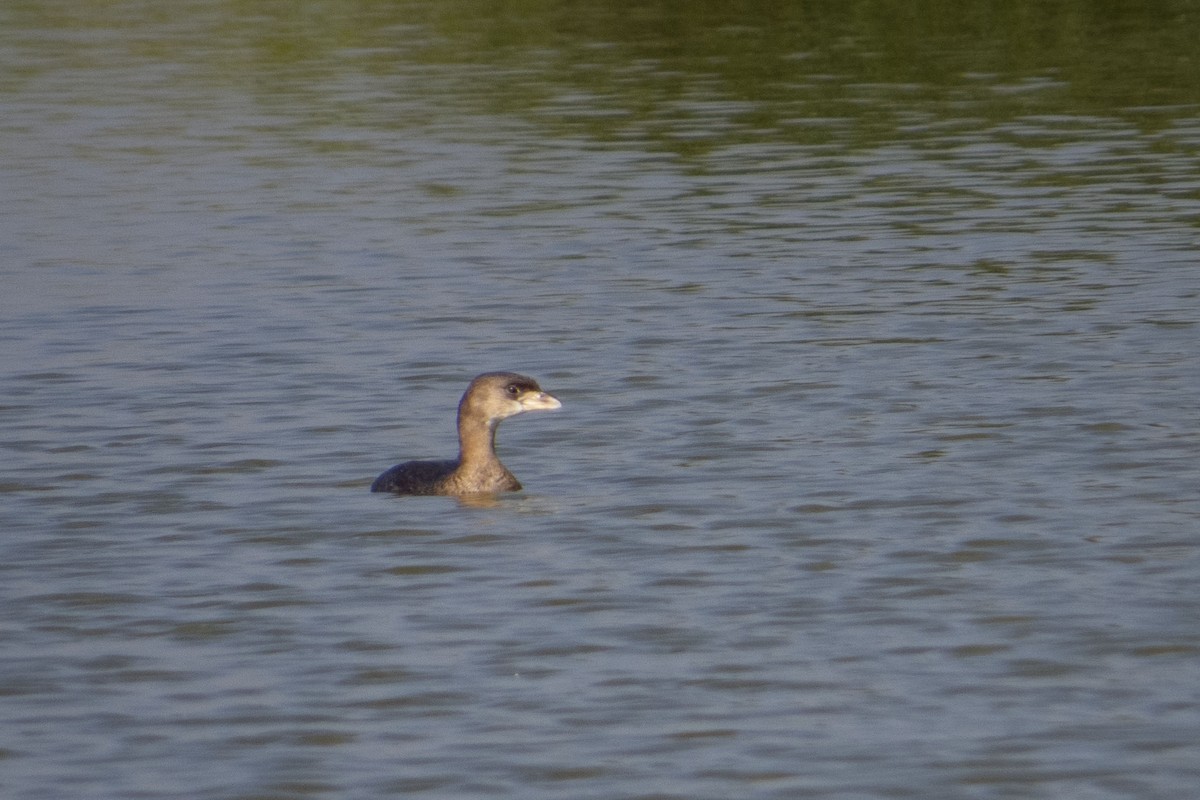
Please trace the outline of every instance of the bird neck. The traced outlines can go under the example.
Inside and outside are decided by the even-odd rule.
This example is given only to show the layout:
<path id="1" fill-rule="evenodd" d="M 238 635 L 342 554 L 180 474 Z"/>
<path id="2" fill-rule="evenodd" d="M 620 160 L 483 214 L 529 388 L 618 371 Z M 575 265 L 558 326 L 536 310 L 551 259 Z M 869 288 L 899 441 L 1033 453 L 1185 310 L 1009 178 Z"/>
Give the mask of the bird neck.
<path id="1" fill-rule="evenodd" d="M 458 429 L 460 449 L 459 456 L 459 468 L 468 471 L 477 467 L 494 463 L 498 461 L 495 451 L 495 438 L 499 420 L 491 420 L 467 414 L 461 408 L 458 419 Z"/>

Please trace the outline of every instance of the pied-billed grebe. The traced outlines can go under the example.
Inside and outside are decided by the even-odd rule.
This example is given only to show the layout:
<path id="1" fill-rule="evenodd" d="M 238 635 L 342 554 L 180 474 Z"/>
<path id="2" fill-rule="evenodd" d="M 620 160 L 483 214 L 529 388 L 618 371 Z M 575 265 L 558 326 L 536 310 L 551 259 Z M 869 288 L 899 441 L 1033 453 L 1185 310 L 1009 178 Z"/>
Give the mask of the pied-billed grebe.
<path id="1" fill-rule="evenodd" d="M 501 420 L 529 411 L 560 409 L 560 401 L 542 390 L 533 378 L 510 372 L 493 372 L 480 375 L 472 380 L 459 403 L 457 421 L 460 448 L 458 460 L 436 461 L 411 461 L 394 466 L 380 475 L 371 486 L 371 492 L 390 492 L 409 495 L 471 495 L 521 490 L 521 484 L 500 461 L 495 452 L 496 429 Z"/>

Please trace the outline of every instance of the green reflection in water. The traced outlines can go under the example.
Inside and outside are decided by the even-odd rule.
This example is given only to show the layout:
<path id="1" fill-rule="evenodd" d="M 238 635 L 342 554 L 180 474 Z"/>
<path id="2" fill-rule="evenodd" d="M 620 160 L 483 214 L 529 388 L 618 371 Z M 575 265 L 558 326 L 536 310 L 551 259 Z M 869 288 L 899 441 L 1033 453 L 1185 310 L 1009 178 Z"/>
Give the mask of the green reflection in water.
<path id="1" fill-rule="evenodd" d="M 75 47 L 92 42 L 146 63 L 177 62 L 199 70 L 186 79 L 224 88 L 245 89 L 273 109 L 309 113 L 312 121 L 396 127 L 471 114 L 508 115 L 544 126 L 554 135 L 583 136 L 603 141 L 628 139 L 686 155 L 744 141 L 777 141 L 851 148 L 877 145 L 912 127 L 947 126 L 965 131 L 1028 115 L 1121 117 L 1151 131 L 1200 105 L 1200 4 L 1196 0 L 1009 2 L 1002 0 L 876 0 L 779 3 L 775 0 L 572 0 L 368 0 L 329 2 L 239 0 L 162 4 L 128 0 L 16 3 L 6 11 L 9 26 L 58 30 Z"/>

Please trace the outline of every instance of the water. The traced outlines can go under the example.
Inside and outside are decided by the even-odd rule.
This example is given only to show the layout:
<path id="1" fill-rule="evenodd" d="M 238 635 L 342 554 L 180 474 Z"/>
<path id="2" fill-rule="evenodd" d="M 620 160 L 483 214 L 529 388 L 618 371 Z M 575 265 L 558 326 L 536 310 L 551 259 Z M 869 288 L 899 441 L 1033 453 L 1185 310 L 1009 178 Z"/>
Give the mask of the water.
<path id="1" fill-rule="evenodd" d="M 1194 3 L 1096 9 L 1087 4 L 938 7 L 676 3 L 496 7 L 477 2 L 316 4 L 193 2 L 160 6 L 134 2 L 11 4 L 0 14 L 0 266 L 3 274 L 0 512 L 0 785 L 6 798 L 831 798 L 1183 798 L 1200 777 L 1198 573 L 1200 102 Z M 565 402 L 562 412 L 507 422 L 501 452 L 527 491 L 486 504 L 367 494 L 373 476 L 399 459 L 450 455 L 453 405 L 469 377 L 488 368 L 528 371 Z"/>

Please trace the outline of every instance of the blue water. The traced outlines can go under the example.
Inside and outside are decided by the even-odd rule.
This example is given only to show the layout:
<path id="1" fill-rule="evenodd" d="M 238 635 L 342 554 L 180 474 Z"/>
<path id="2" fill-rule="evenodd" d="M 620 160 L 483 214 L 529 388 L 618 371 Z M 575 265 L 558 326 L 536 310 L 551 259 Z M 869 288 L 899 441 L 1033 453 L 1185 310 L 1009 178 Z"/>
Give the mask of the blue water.
<path id="1" fill-rule="evenodd" d="M 967 74 L 958 87 L 821 72 L 790 56 L 776 96 L 738 97 L 715 61 L 637 59 L 645 41 L 605 42 L 567 28 L 557 51 L 477 43 L 482 16 L 459 29 L 420 3 L 342 13 L 308 7 L 300 22 L 272 6 L 266 21 L 301 26 L 311 39 L 272 43 L 244 3 L 184 3 L 170 19 L 124 1 L 93 13 L 63 4 L 58 17 L 15 6 L 0 39 L 0 260 L 0 453 L 0 791 L 13 800 L 452 797 L 571 798 L 1182 798 L 1200 780 L 1197 605 L 1200 434 L 1197 103 L 1073 105 L 1060 74 Z M 528 372 L 565 403 L 560 413 L 516 418 L 500 429 L 501 456 L 527 488 L 489 503 L 370 495 L 370 480 L 393 462 L 454 454 L 453 407 L 470 377 L 491 368 Z"/>

